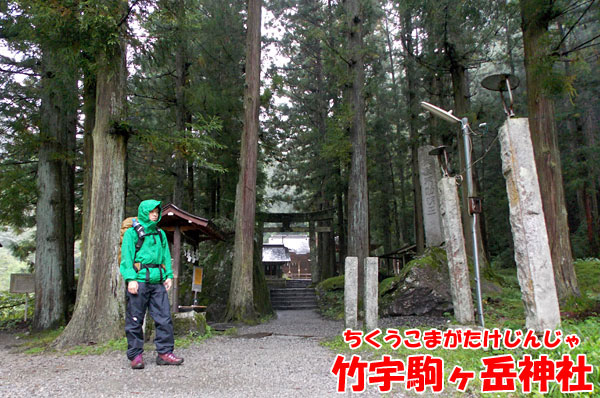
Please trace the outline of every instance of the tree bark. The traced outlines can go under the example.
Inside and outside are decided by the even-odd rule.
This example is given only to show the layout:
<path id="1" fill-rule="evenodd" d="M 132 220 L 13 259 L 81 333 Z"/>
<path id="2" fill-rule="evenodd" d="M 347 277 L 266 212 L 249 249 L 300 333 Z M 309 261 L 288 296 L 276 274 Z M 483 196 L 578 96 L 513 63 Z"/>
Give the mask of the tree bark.
<path id="1" fill-rule="evenodd" d="M 93 237 L 87 240 L 85 249 L 86 253 L 85 276 L 72 319 L 55 343 L 58 347 L 95 342 L 101 342 L 122 336 L 122 323 L 124 315 L 124 286 L 117 261 L 119 249 L 120 225 L 123 218 L 125 198 L 125 170 L 127 135 L 127 128 L 122 122 L 124 114 L 126 78 L 126 44 L 122 40 L 107 48 L 98 58 L 97 81 L 96 114 L 93 136 L 94 151 L 91 202 L 89 222 Z M 108 4 L 114 15 L 125 15 L 127 3 L 120 0 L 114 0 Z M 122 25 L 118 28 L 122 38 L 125 29 Z"/>
<path id="2" fill-rule="evenodd" d="M 358 257 L 358 295 L 362 298 L 364 290 L 364 271 L 362 265 L 369 254 L 369 210 L 367 176 L 367 162 L 365 116 L 365 103 L 363 93 L 365 77 L 363 53 L 364 49 L 363 40 L 363 30 L 364 14 L 359 0 L 345 0 L 343 2 L 347 24 L 347 41 L 349 58 L 348 65 L 349 69 L 347 99 L 351 110 L 352 118 L 350 129 L 350 136 L 352 148 L 352 152 L 348 194 L 348 255 Z"/>
<path id="3" fill-rule="evenodd" d="M 400 112 L 400 100 L 397 88 L 398 85 L 396 81 L 395 66 L 392 41 L 387 16 L 385 16 L 385 32 L 388 51 L 388 55 L 390 62 L 390 72 L 392 80 L 394 102 L 398 105 L 395 117 L 396 131 L 397 135 L 401 131 Z M 399 246 L 400 242 L 404 243 L 404 228 L 401 228 L 399 220 L 400 216 L 397 208 L 395 178 L 394 177 L 394 163 L 392 157 L 391 151 L 387 151 L 389 167 L 389 173 L 391 185 L 393 217 L 393 222 L 395 227 L 396 237 L 395 235 L 394 245 Z M 403 187 L 401 184 L 401 193 L 402 211 L 404 211 L 405 200 Z M 424 232 L 421 224 L 421 234 L 424 242 Z M 391 250 L 383 249 L 386 253 L 391 252 Z M 416 214 L 419 210 L 415 205 L 415 212 Z M 404 31 L 410 29 L 405 26 L 404 25 Z M 403 216 L 403 224 L 407 223 Z M 400 154 L 402 148 L 398 145 Z M 422 217 L 416 219 L 422 220 Z M 419 228 L 417 225 L 416 227 L 417 231 Z M 393 244 L 390 241 L 390 246 Z M 411 116 L 411 121 L 413 120 Z"/>
<path id="4" fill-rule="evenodd" d="M 347 251 L 346 244 L 346 232 L 347 230 L 345 220 L 345 214 L 344 197 L 343 190 L 339 189 L 336 196 L 337 210 L 337 230 L 339 238 L 339 257 L 337 261 L 343 267 L 342 265 L 345 259 Z M 338 168 L 338 172 L 341 178 L 341 173 Z"/>
<path id="5" fill-rule="evenodd" d="M 413 55 L 414 55 L 413 42 L 412 36 L 413 32 L 410 10 L 407 10 L 403 16 L 403 38 L 402 42 L 408 55 L 405 60 L 405 74 L 407 82 L 406 89 L 406 96 L 409 109 L 409 136 L 411 152 L 411 160 L 412 180 L 414 195 L 413 194 L 414 214 L 414 228 L 416 249 L 418 254 L 423 253 L 425 246 L 424 224 L 422 198 L 422 192 L 420 182 L 418 160 L 419 135 L 417 121 L 418 114 L 416 94 L 417 89 L 416 74 Z"/>
<path id="6" fill-rule="evenodd" d="M 40 132 L 41 142 L 39 153 L 37 186 L 39 194 L 36 211 L 36 223 L 35 296 L 35 309 L 33 328 L 37 330 L 52 328 L 66 322 L 74 284 L 74 227 L 74 178 L 75 128 L 77 113 L 77 74 L 74 66 L 60 58 L 55 49 L 44 48 L 42 58 L 42 96 Z"/>
<path id="7" fill-rule="evenodd" d="M 452 82 L 452 89 L 456 115 L 460 117 L 466 117 L 470 111 L 470 94 L 467 70 L 454 44 L 447 41 L 444 43 L 447 58 L 450 64 L 450 71 Z M 457 139 L 459 158 L 460 172 L 465 173 L 463 183 L 460 188 L 461 204 L 461 211 L 463 222 L 463 231 L 466 241 L 473 242 L 473 218 L 470 214 L 469 209 L 469 201 L 466 180 L 466 157 L 465 148 L 463 144 L 464 139 L 462 130 L 458 129 Z M 481 222 L 477 222 L 476 228 L 479 239 L 477 239 L 477 248 L 481 264 L 487 264 L 487 257 L 485 248 L 483 245 Z M 478 198 L 479 194 L 478 189 L 479 185 L 475 168 L 472 167 L 473 189 L 473 196 Z M 468 256 L 473 256 L 473 248 L 472 244 L 467 244 L 465 248 Z M 483 214 L 480 214 L 479 220 L 483 219 Z"/>
<path id="8" fill-rule="evenodd" d="M 244 128 L 241 142 L 240 165 L 240 174 L 236 192 L 235 213 L 235 232 L 234 255 L 230 292 L 226 317 L 231 320 L 251 320 L 256 318 L 253 295 L 253 260 L 256 196 L 257 156 L 258 147 L 260 76 L 261 15 L 262 0 L 248 0 L 248 9 L 246 51 L 246 88 L 244 98 Z"/>
<path id="9" fill-rule="evenodd" d="M 85 119 L 84 122 L 83 165 L 83 190 L 81 248 L 81 257 L 78 282 L 77 291 L 77 297 L 82 289 L 85 274 L 86 254 L 86 247 L 88 239 L 90 239 L 89 221 L 91 204 L 91 185 L 93 174 L 93 139 L 92 135 L 94 127 L 95 121 L 96 91 L 96 75 L 88 70 L 84 75 L 83 111 Z"/>
<path id="10" fill-rule="evenodd" d="M 187 78 L 187 59 L 185 42 L 187 39 L 186 34 L 183 29 L 184 20 L 184 5 L 182 0 L 176 0 L 174 7 L 176 8 L 177 30 L 176 40 L 177 44 L 175 57 L 176 75 L 176 83 L 175 87 L 176 91 L 176 128 L 180 137 L 184 137 L 186 133 L 188 118 L 188 113 L 186 105 L 185 93 Z M 175 156 L 175 182 L 173 194 L 173 204 L 181 208 L 187 207 L 185 201 L 187 177 L 187 162 L 182 151 L 176 151 Z"/>
<path id="11" fill-rule="evenodd" d="M 560 155 L 558 144 L 553 101 L 542 89 L 543 77 L 539 74 L 540 65 L 549 54 L 544 38 L 548 31 L 548 25 L 554 17 L 553 0 L 521 0 L 521 10 L 527 89 L 527 99 L 531 136 L 539 179 L 548 236 L 552 257 L 555 280 L 558 296 L 561 301 L 570 296 L 580 294 L 574 268 L 569 237 Z"/>
<path id="12" fill-rule="evenodd" d="M 590 247 L 591 256 L 596 256 L 600 255 L 600 215 L 598 201 L 598 187 L 597 183 L 599 174 L 598 170 L 594 170 L 588 178 L 585 189 L 585 210 L 587 226 L 588 240 Z M 584 105 L 584 114 L 582 128 L 584 135 L 586 146 L 592 148 L 596 147 L 595 129 L 597 129 L 598 121 L 596 110 L 589 102 Z"/>

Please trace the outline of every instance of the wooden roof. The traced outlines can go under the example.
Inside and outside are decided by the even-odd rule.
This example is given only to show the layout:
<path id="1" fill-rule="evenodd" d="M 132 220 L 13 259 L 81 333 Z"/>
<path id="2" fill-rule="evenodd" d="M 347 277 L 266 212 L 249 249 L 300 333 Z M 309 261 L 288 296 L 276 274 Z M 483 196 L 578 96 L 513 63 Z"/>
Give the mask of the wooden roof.
<path id="1" fill-rule="evenodd" d="M 170 203 L 164 206 L 162 210 L 161 220 L 159 223 L 159 227 L 169 234 L 173 233 L 178 226 L 184 236 L 196 241 L 211 240 L 224 240 L 223 235 L 211 221 L 187 212 Z"/>

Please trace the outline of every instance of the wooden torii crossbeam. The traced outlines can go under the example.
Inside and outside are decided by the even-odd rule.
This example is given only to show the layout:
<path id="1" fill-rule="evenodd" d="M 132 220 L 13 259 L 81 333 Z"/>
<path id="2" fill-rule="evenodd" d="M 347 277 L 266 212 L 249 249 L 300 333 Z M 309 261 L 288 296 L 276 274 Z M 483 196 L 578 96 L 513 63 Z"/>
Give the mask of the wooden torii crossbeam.
<path id="1" fill-rule="evenodd" d="M 312 280 L 315 284 L 324 279 L 332 276 L 335 272 L 336 255 L 335 254 L 335 242 L 333 232 L 333 228 L 334 208 L 311 212 L 287 213 L 269 213 L 261 212 L 257 213 L 256 220 L 261 233 L 270 232 L 309 232 L 310 257 Z M 264 223 L 277 223 L 282 226 L 270 227 L 264 227 Z M 309 225 L 294 226 L 294 223 L 308 223 Z"/>

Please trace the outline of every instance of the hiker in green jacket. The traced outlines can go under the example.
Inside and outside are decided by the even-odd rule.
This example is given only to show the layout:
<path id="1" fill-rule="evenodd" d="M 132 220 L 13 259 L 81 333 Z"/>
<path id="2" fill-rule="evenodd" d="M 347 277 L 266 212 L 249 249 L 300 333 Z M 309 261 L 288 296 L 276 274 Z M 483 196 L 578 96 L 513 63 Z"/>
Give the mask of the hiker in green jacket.
<path id="1" fill-rule="evenodd" d="M 155 362 L 159 365 L 180 365 L 184 360 L 173 354 L 174 344 L 173 328 L 167 291 L 171 288 L 173 275 L 171 264 L 171 259 L 166 234 L 156 226 L 161 218 L 161 202 L 156 200 L 145 200 L 140 203 L 138 210 L 138 218 L 134 222 L 133 227 L 125 231 L 122 241 L 120 271 L 127 286 L 127 308 L 125 330 L 128 343 L 127 355 L 133 369 L 143 369 L 145 365 L 143 358 L 144 337 L 142 327 L 147 308 L 155 322 L 156 330 L 155 344 L 158 355 Z"/>

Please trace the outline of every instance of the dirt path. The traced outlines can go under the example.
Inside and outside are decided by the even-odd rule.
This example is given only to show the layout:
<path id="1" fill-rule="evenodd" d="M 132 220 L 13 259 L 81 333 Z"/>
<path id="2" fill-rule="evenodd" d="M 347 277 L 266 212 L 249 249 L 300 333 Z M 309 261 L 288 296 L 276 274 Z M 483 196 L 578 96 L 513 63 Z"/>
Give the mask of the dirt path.
<path id="1" fill-rule="evenodd" d="M 9 397 L 195 397 L 337 397 L 346 395 L 335 393 L 336 379 L 329 371 L 335 359 L 335 353 L 319 344 L 322 340 L 339 334 L 343 328 L 342 322 L 324 320 L 312 310 L 300 311 L 280 311 L 277 318 L 268 323 L 252 327 L 243 326 L 238 329 L 238 336 L 219 336 L 183 349 L 176 349 L 176 353 L 185 358 L 185 363 L 178 367 L 157 366 L 154 362 L 156 354 L 153 350 L 145 353 L 146 369 L 135 371 L 131 369 L 123 352 L 116 352 L 95 356 L 66 356 L 58 354 L 30 355 L 14 353 L 14 336 L 0 334 L 0 396 Z M 369 387 L 362 397 L 380 396 L 373 387 Z"/>

